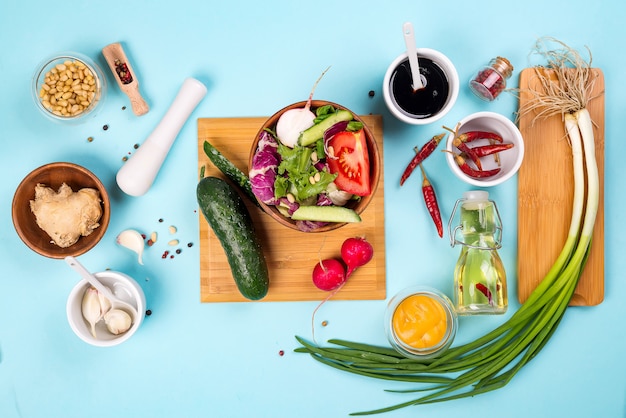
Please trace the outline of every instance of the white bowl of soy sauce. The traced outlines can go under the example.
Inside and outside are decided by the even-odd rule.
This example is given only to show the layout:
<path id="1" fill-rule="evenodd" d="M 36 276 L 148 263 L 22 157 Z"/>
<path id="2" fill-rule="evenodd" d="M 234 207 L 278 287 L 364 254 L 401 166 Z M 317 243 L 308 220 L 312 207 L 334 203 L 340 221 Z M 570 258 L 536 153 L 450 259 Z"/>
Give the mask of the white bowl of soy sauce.
<path id="1" fill-rule="evenodd" d="M 400 120 L 410 124 L 419 125 L 429 124 L 438 120 L 448 113 L 455 103 L 459 92 L 459 78 L 455 67 L 448 57 L 440 52 L 429 48 L 418 48 L 417 52 L 423 89 L 413 90 L 411 72 L 407 53 L 402 54 L 395 59 L 387 69 L 383 83 L 383 95 L 389 111 Z"/>

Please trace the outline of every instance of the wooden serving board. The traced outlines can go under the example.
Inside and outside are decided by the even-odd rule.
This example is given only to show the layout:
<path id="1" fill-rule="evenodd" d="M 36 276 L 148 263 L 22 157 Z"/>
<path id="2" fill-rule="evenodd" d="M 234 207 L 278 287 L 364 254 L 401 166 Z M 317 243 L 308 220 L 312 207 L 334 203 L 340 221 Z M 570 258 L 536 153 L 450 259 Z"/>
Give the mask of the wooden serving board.
<path id="1" fill-rule="evenodd" d="M 363 222 L 356 224 L 349 224 L 334 231 L 322 233 L 306 233 L 293 230 L 281 225 L 244 198 L 263 246 L 269 269 L 270 285 L 268 295 L 260 301 L 294 301 L 323 300 L 329 293 L 318 290 L 312 283 L 311 271 L 320 258 L 339 257 L 341 244 L 347 237 L 364 235 L 374 248 L 374 258 L 366 265 L 360 268 L 337 294 L 333 296 L 333 300 L 382 300 L 386 296 L 384 213 L 384 187 L 383 170 L 381 170 L 379 185 L 372 200 L 361 216 Z M 267 118 L 198 118 L 198 169 L 205 166 L 205 176 L 225 177 L 209 160 L 203 149 L 204 141 L 208 141 L 240 169 L 247 173 L 250 147 L 257 132 Z M 247 301 L 236 288 L 223 248 L 200 212 L 199 216 L 200 236 L 200 276 L 201 302 L 232 302 Z M 377 140 L 382 161 L 383 149 L 382 117 L 377 115 L 361 116 Z"/>
<path id="2" fill-rule="evenodd" d="M 573 194 L 573 179 L 572 156 L 561 117 L 557 116 L 533 122 L 533 114 L 520 117 L 519 127 L 525 142 L 525 156 L 518 175 L 518 298 L 523 303 L 545 275 L 557 257 L 567 237 L 571 218 Z M 570 305 L 589 306 L 600 304 L 604 297 L 604 121 L 604 77 L 600 69 L 593 69 L 596 79 L 588 109 L 595 126 L 596 155 L 600 178 L 600 201 L 592 244 L 591 254 Z M 527 68 L 520 73 L 520 109 L 532 98 L 527 88 L 538 89 L 538 84 L 532 68 Z"/>

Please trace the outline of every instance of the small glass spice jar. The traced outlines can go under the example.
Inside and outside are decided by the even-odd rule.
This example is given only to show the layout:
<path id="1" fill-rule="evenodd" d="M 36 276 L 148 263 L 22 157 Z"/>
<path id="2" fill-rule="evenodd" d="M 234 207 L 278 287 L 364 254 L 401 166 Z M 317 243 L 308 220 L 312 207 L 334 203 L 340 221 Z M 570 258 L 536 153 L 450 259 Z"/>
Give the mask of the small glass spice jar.
<path id="1" fill-rule="evenodd" d="M 472 79 L 469 84 L 472 91 L 480 98 L 487 101 L 493 101 L 506 87 L 506 81 L 511 75 L 513 71 L 513 65 L 505 58 L 498 56 L 490 61 L 487 67 L 481 68 L 478 72 Z"/>

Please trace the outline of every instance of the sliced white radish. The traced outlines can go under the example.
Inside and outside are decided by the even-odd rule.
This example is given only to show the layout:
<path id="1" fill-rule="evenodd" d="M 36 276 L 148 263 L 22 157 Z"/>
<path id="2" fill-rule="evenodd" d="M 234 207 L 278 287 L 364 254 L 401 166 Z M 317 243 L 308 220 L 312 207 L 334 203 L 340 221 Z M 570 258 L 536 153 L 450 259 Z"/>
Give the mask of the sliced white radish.
<path id="1" fill-rule="evenodd" d="M 314 125 L 315 114 L 307 107 L 288 110 L 281 115 L 276 126 L 276 133 L 281 143 L 288 147 L 293 148 L 298 142 L 298 138 L 303 131 Z"/>

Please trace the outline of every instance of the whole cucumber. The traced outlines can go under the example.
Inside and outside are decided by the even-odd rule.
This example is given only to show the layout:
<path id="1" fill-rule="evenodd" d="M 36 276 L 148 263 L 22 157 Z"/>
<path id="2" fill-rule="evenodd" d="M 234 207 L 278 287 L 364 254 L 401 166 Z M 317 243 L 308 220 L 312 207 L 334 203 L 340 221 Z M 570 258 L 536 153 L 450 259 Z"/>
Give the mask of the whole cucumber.
<path id="1" fill-rule="evenodd" d="M 235 189 L 223 179 L 215 177 L 205 177 L 198 182 L 196 194 L 199 206 L 205 218 L 219 240 L 225 252 L 235 282 L 241 294 L 249 300 L 260 300 L 267 294 L 269 287 L 269 276 L 267 264 L 261 246 L 260 241 L 256 235 L 250 214 L 241 197 Z"/>

